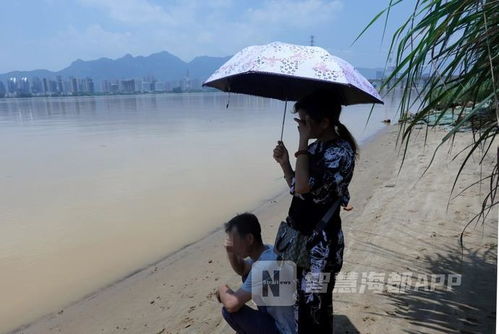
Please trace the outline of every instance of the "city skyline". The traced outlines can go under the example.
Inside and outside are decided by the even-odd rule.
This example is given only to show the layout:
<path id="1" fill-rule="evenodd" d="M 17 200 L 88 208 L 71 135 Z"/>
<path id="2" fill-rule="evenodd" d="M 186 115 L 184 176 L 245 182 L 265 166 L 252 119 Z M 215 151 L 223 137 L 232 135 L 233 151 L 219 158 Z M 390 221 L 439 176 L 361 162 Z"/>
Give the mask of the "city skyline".
<path id="1" fill-rule="evenodd" d="M 79 60 L 74 61 L 70 66 L 58 72 L 52 72 L 45 70 L 14 72 L 0 74 L 0 97 L 59 96 L 90 95 L 103 93 L 110 94 L 144 93 L 173 91 L 175 92 L 200 90 L 202 81 L 208 77 L 210 73 L 223 64 L 228 58 L 208 58 L 202 57 L 189 63 L 185 63 L 177 57 L 167 52 L 161 52 L 144 57 L 134 57 L 127 55 L 115 60 L 103 58 L 86 62 Z"/>
<path id="2" fill-rule="evenodd" d="M 26 97 L 49 96 L 74 96 L 104 94 L 123 94 L 146 93 L 183 92 L 198 91 L 202 89 L 200 80 L 196 78 L 190 79 L 188 72 L 183 79 L 179 80 L 160 81 L 155 79 L 154 76 L 139 78 L 107 80 L 103 80 L 96 82 L 91 78 L 62 77 L 59 74 L 55 79 L 41 78 L 37 76 L 31 77 L 11 77 L 6 80 L 6 86 L 0 79 L 0 98 L 7 97 Z"/>
<path id="3" fill-rule="evenodd" d="M 99 94 L 121 94 L 199 91 L 203 89 L 202 82 L 226 61 L 229 57 L 198 57 L 188 63 L 167 52 L 161 52 L 144 57 L 134 57 L 129 54 L 114 60 L 103 58 L 86 62 L 81 60 L 74 61 L 70 66 L 59 72 L 52 72 L 44 70 L 16 72 L 0 74 L 0 97 L 60 96 L 90 95 Z M 383 68 L 357 68 L 363 75 L 372 80 L 380 80 L 383 76 Z"/>

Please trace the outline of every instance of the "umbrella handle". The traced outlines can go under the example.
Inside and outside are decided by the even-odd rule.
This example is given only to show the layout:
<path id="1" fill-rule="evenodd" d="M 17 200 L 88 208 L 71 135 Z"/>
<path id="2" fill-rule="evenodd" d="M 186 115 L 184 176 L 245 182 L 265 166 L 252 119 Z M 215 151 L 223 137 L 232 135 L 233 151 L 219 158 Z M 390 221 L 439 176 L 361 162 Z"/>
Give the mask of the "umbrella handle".
<path id="1" fill-rule="evenodd" d="M 281 134 L 280 141 L 282 142 L 283 137 L 283 133 L 284 129 L 285 120 L 287 105 L 287 100 L 285 100 L 285 104 L 283 118 L 282 126 L 281 130 Z"/>

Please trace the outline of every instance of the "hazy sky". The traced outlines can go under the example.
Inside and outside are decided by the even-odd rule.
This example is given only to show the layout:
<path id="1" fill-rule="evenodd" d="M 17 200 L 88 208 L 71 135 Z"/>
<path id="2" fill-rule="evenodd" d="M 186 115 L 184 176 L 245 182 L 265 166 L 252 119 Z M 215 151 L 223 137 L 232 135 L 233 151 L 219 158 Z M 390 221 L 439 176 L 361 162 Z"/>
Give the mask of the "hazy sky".
<path id="1" fill-rule="evenodd" d="M 187 61 L 199 55 L 220 56 L 231 55 L 246 46 L 278 41 L 300 44 L 309 44 L 311 34 L 315 36 L 316 45 L 323 47 L 332 53 L 349 61 L 357 67 L 383 67 L 392 31 L 411 13 L 414 2 L 407 0 L 396 6 L 389 20 L 388 33 L 382 46 L 381 41 L 384 20 L 380 20 L 362 39 L 350 46 L 357 35 L 379 11 L 386 7 L 390 0 L 213 0 L 17 0 L 13 1 L 2 1 L 0 13 L 0 46 L 0 73 L 16 70 L 29 70 L 42 68 L 52 70 L 60 70 L 78 58 L 88 60 L 104 57 L 117 58 L 129 53 L 135 56 L 144 55 L 166 50 Z"/>

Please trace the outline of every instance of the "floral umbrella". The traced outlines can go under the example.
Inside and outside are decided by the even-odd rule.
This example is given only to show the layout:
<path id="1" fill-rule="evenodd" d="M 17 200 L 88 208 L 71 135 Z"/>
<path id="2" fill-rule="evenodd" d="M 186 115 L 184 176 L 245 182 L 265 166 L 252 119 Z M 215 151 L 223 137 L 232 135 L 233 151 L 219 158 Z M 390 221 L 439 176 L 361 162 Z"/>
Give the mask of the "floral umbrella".
<path id="1" fill-rule="evenodd" d="M 330 91 L 333 96 L 343 105 L 366 103 L 383 103 L 382 99 L 371 83 L 346 61 L 330 54 L 322 48 L 313 46 L 304 46 L 278 42 L 273 42 L 269 44 L 252 46 L 245 48 L 236 54 L 210 76 L 203 84 L 224 91 L 273 98 L 285 101 L 295 101 L 308 94 L 318 89 Z"/>

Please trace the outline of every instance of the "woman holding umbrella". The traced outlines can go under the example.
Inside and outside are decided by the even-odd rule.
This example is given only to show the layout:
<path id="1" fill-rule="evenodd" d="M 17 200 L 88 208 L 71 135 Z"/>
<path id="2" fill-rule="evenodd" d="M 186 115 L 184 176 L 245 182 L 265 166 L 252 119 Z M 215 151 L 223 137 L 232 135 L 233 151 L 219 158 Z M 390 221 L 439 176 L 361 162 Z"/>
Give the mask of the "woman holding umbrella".
<path id="1" fill-rule="evenodd" d="M 281 166 L 293 197 L 285 223 L 281 223 L 284 233 L 279 233 L 276 239 L 277 248 L 283 259 L 294 260 L 299 253 L 299 263 L 304 264 L 298 271 L 298 301 L 296 305 L 296 317 L 300 333 L 332 333 L 332 291 L 335 281 L 335 275 L 340 271 L 343 260 L 343 236 L 338 201 L 346 209 L 352 209 L 348 205 L 349 198 L 348 185 L 352 177 L 357 147 L 355 140 L 339 119 L 342 105 L 384 103 L 373 85 L 349 63 L 319 47 L 297 45 L 279 42 L 273 42 L 268 44 L 249 46 L 237 53 L 213 73 L 202 85 L 228 92 L 246 94 L 277 99 L 285 101 L 280 141 L 274 151 L 274 158 Z M 295 171 L 291 167 L 287 150 L 282 142 L 287 102 L 299 100 L 293 107 L 300 117 L 296 119 L 300 136 L 299 149 L 295 154 L 297 160 Z M 321 291 L 315 290 L 317 279 L 326 283 Z M 310 250 L 302 252 L 304 243 L 294 241 L 306 239 Z M 309 145 L 309 139 L 318 139 Z M 305 233 L 311 236 L 304 238 Z"/>
<path id="2" fill-rule="evenodd" d="M 274 150 L 273 157 L 281 166 L 293 197 L 289 210 L 287 220 L 293 227 L 306 235 L 311 235 L 311 240 L 308 244 L 310 255 L 310 268 L 298 268 L 298 295 L 295 316 L 299 333 L 332 333 L 333 316 L 332 311 L 332 293 L 335 283 L 335 276 L 342 268 L 344 243 L 339 205 L 321 232 L 313 229 L 335 201 L 339 201 L 346 210 L 352 209 L 348 206 L 349 198 L 348 186 L 352 177 L 358 150 L 355 140 L 346 127 L 340 122 L 341 104 L 336 101 L 333 95 L 322 92 L 315 92 L 299 100 L 294 106 L 294 112 L 300 115 L 294 120 L 298 123 L 299 139 L 299 147 L 296 153 L 296 166 L 294 172 L 291 166 L 288 151 L 281 140 Z M 309 145 L 309 139 L 318 139 Z M 315 287 L 310 290 L 311 282 Z"/>

